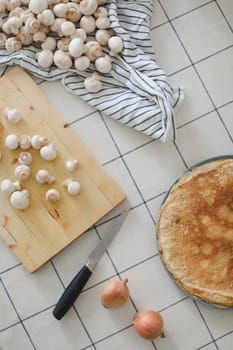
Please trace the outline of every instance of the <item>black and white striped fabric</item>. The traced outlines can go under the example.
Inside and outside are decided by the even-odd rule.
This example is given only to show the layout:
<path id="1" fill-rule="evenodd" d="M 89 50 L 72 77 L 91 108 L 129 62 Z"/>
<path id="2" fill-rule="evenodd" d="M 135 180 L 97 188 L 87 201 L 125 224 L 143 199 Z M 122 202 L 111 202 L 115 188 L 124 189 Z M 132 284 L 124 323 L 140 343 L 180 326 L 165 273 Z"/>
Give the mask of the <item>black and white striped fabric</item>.
<path id="1" fill-rule="evenodd" d="M 9 55 L 4 49 L 0 49 L 0 74 L 3 74 L 6 69 L 13 64 L 17 64 L 36 76 L 49 80 L 56 80 L 60 78 L 66 89 L 78 95 L 91 105 L 108 116 L 113 118 L 126 125 L 156 139 L 164 141 L 174 140 L 176 132 L 174 113 L 174 108 L 178 106 L 183 99 L 184 94 L 182 88 L 173 89 L 170 85 L 166 75 L 162 69 L 157 65 L 150 39 L 150 23 L 153 10 L 153 0 L 109 0 L 107 4 L 112 28 L 124 41 L 124 49 L 122 53 L 116 57 L 113 57 L 113 68 L 110 74 L 102 74 L 103 89 L 97 93 L 90 93 L 84 88 L 83 81 L 85 77 L 90 75 L 91 72 L 95 71 L 94 66 L 89 68 L 86 72 L 78 72 L 75 70 L 62 71 L 53 66 L 50 70 L 40 68 L 36 62 L 34 57 L 38 49 L 32 46 L 23 48 L 21 51 Z"/>

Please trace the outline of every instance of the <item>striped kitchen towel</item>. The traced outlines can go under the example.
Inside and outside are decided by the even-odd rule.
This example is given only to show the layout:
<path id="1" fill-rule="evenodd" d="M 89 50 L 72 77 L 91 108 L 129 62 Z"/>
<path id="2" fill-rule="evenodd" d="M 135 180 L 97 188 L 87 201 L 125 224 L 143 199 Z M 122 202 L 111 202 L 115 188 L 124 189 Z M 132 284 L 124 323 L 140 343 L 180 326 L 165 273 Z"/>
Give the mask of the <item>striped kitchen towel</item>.
<path id="1" fill-rule="evenodd" d="M 48 80 L 61 80 L 66 89 L 78 95 L 91 105 L 108 116 L 151 137 L 164 141 L 174 140 L 176 132 L 174 113 L 174 108 L 178 106 L 183 99 L 184 93 L 182 88 L 172 88 L 165 73 L 156 62 L 150 38 L 150 23 L 153 10 L 153 0 L 109 0 L 107 4 L 112 28 L 124 41 L 124 49 L 121 54 L 113 58 L 113 68 L 110 74 L 102 74 L 102 79 L 103 86 L 102 90 L 96 93 L 90 93 L 85 89 L 83 84 L 84 78 L 90 75 L 95 69 L 93 65 L 86 72 L 79 72 L 73 69 L 63 71 L 53 66 L 48 70 L 39 67 L 35 59 L 35 54 L 38 50 L 35 46 L 25 47 L 20 51 L 10 54 L 0 48 L 0 76 L 10 66 L 17 64 L 36 76 Z"/>

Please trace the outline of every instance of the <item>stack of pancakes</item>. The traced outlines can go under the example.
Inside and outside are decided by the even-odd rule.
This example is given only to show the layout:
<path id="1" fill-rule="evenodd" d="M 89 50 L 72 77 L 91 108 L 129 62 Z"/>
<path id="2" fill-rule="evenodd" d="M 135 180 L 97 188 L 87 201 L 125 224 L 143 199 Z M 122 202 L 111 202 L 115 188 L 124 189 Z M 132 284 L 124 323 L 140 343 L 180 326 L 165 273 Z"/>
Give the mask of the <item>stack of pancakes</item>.
<path id="1" fill-rule="evenodd" d="M 218 306 L 233 307 L 233 156 L 232 158 L 213 161 L 194 168 L 188 172 L 173 186 L 160 211 L 157 223 L 157 229 L 158 245 L 161 258 L 165 264 L 167 269 L 173 276 L 178 284 L 191 295 Z"/>

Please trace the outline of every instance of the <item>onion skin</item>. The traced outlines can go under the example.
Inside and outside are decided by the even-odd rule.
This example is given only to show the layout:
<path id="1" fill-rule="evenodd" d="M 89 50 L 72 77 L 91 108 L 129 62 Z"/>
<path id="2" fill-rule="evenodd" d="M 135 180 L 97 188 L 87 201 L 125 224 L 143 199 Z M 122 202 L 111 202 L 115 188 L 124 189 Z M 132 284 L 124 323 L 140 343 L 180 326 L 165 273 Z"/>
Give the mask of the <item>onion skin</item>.
<path id="1" fill-rule="evenodd" d="M 109 308 L 113 308 L 121 305 L 125 303 L 129 298 L 129 290 L 127 285 L 128 279 L 123 279 L 125 280 L 114 280 L 106 282 L 102 289 L 101 296 L 101 301 L 104 307 Z"/>
<path id="2" fill-rule="evenodd" d="M 149 340 L 153 340 L 159 337 L 164 337 L 163 328 L 163 324 L 164 324 L 163 320 L 161 316 L 158 312 L 150 310 L 146 310 L 138 313 L 134 316 L 133 323 L 134 323 L 134 327 L 138 335 L 145 339 Z"/>

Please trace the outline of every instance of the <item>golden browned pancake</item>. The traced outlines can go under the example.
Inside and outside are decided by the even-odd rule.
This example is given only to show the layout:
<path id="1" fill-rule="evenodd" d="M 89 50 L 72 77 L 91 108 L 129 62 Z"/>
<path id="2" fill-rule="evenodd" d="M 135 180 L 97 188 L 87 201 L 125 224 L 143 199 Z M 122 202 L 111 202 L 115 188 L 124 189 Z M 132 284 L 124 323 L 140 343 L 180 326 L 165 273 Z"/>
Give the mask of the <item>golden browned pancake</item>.
<path id="1" fill-rule="evenodd" d="M 198 167 L 185 174 L 171 190 L 160 211 L 157 223 L 158 244 L 160 255 L 168 270 L 172 274 L 179 285 L 190 294 L 210 303 L 220 306 L 233 307 L 233 158 L 214 161 Z"/>

